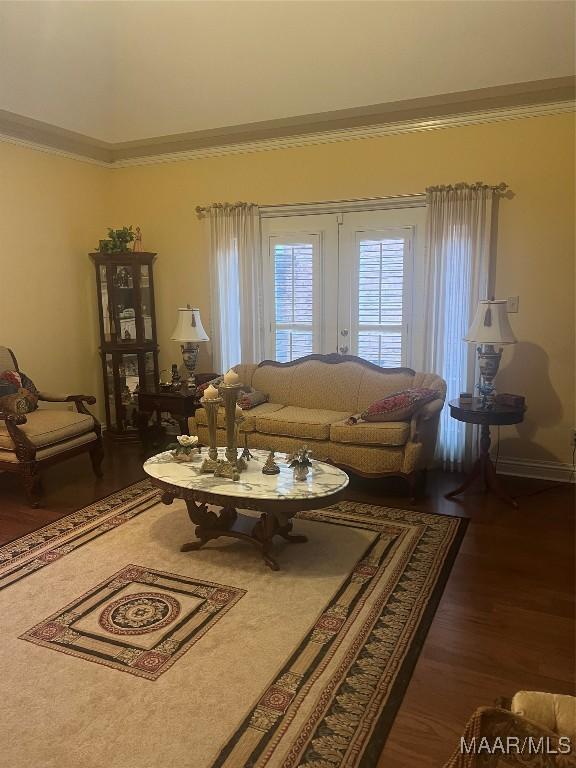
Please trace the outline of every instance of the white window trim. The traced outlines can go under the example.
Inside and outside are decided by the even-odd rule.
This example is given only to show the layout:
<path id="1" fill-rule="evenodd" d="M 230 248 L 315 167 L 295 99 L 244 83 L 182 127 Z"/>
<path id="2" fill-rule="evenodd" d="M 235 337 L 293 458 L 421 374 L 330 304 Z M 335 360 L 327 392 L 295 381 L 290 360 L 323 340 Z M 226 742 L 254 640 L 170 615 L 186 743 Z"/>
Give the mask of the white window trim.
<path id="1" fill-rule="evenodd" d="M 323 214 L 359 212 L 405 208 L 426 207 L 426 195 L 421 193 L 379 198 L 372 198 L 306 203 L 284 204 L 259 207 L 261 218 L 269 218 L 285 216 L 300 216 L 310 214 Z"/>

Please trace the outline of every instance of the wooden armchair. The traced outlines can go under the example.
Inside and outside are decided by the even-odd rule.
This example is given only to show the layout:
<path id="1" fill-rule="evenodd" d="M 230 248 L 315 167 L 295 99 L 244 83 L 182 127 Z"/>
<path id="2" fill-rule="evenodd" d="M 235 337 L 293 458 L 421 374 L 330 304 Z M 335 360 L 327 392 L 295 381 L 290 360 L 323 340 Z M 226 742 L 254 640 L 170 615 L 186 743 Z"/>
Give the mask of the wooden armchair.
<path id="1" fill-rule="evenodd" d="M 85 451 L 89 452 L 94 472 L 98 477 L 102 477 L 101 466 L 103 455 L 101 425 L 85 406 L 95 404 L 96 398 L 90 395 L 61 395 L 39 392 L 39 400 L 46 402 L 75 403 L 76 411 L 42 408 L 23 415 L 14 415 L 0 411 L 0 470 L 21 473 L 30 504 L 34 507 L 39 506 L 42 489 L 39 472 L 41 468 L 68 458 Z M 18 365 L 12 350 L 0 346 L 0 373 L 6 370 L 18 370 Z"/>

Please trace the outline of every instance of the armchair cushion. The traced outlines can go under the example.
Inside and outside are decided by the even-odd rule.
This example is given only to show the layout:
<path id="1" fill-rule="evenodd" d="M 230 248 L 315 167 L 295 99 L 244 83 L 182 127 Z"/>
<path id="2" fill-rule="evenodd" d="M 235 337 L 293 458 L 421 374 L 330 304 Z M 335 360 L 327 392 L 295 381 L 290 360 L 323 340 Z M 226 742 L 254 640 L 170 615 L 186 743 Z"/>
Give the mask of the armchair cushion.
<path id="1" fill-rule="evenodd" d="M 95 423 L 93 417 L 87 414 L 61 410 L 39 409 L 27 415 L 27 420 L 25 424 L 19 425 L 19 430 L 38 448 L 56 444 L 84 434 L 93 431 Z M 4 424 L 0 422 L 0 449 L 11 451 L 14 449 L 14 443 Z"/>

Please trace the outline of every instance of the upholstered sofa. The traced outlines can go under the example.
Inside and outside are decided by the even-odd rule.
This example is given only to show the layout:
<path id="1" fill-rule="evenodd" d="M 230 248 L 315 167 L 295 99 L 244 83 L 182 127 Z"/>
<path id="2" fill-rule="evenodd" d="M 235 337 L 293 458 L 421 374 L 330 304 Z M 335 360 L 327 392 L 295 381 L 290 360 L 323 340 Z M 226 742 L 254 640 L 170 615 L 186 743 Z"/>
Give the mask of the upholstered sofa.
<path id="1" fill-rule="evenodd" d="M 257 364 L 235 366 L 241 382 L 268 395 L 269 401 L 244 412 L 239 438 L 240 446 L 288 451 L 307 443 L 316 459 L 328 461 L 363 476 L 397 475 L 406 478 L 414 489 L 418 472 L 429 467 L 433 459 L 440 413 L 444 403 L 446 388 L 444 380 L 435 374 L 417 373 L 408 368 L 384 369 L 353 356 L 327 355 L 311 355 L 293 362 L 283 364 L 268 360 Z M 350 416 L 361 412 L 375 401 L 395 392 L 411 387 L 426 387 L 437 391 L 437 398 L 423 406 L 412 418 L 404 421 L 346 423 Z M 206 412 L 201 407 L 190 422 L 190 434 L 197 434 L 201 443 L 208 444 Z M 225 417 L 222 408 L 218 416 L 217 442 L 225 446 Z"/>

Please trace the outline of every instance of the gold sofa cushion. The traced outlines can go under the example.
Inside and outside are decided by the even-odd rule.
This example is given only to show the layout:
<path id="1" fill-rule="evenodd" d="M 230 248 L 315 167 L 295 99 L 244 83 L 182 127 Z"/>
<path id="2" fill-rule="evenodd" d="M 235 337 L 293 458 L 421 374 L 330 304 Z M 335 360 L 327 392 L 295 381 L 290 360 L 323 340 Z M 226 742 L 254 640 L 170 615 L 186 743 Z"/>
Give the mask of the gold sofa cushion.
<path id="1" fill-rule="evenodd" d="M 330 439 L 335 442 L 363 445 L 402 446 L 406 444 L 410 433 L 410 423 L 406 421 L 394 422 L 371 422 L 348 425 L 345 420 L 330 425 Z"/>
<path id="2" fill-rule="evenodd" d="M 27 422 L 18 427 L 38 449 L 58 443 L 94 430 L 94 421 L 92 416 L 80 413 L 56 409 L 38 409 L 30 413 L 26 414 Z M 11 451 L 14 449 L 14 444 L 3 422 L 0 427 L 0 449 Z"/>
<path id="3" fill-rule="evenodd" d="M 281 409 L 285 406 L 281 405 L 283 404 L 267 402 L 248 410 L 244 411 L 244 419 L 241 423 L 241 431 L 248 432 L 254 431 L 256 427 L 255 424 L 257 415 L 272 413 Z M 202 407 L 197 409 L 195 416 L 196 425 L 207 426 L 207 414 L 205 409 Z M 217 416 L 217 424 L 218 428 L 225 429 L 225 410 L 223 406 L 219 408 Z"/>
<path id="4" fill-rule="evenodd" d="M 293 406 L 287 406 L 273 413 L 257 416 L 256 421 L 256 430 L 261 433 L 306 438 L 317 440 L 329 440 L 331 424 L 349 417 L 351 413 L 328 410 L 317 410 Z"/>

